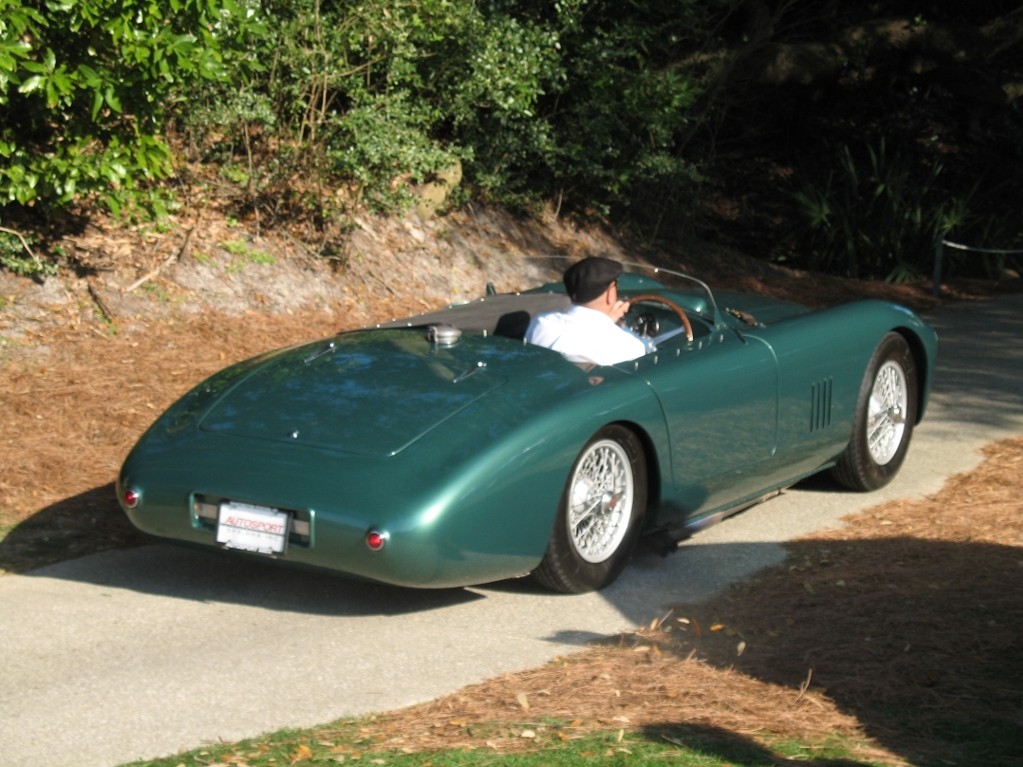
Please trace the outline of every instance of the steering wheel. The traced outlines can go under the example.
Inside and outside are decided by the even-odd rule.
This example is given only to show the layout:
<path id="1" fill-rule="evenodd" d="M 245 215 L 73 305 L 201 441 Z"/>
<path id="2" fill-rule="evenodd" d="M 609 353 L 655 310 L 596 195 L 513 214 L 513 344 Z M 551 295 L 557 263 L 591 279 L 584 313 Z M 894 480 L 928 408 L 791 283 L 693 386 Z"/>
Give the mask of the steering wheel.
<path id="1" fill-rule="evenodd" d="M 691 322 L 681 307 L 674 302 L 660 295 L 654 294 L 643 294 L 626 298 L 632 304 L 636 304 L 646 302 L 662 304 L 674 312 L 678 317 L 685 331 L 686 338 L 688 342 L 692 342 L 694 338 Z"/>

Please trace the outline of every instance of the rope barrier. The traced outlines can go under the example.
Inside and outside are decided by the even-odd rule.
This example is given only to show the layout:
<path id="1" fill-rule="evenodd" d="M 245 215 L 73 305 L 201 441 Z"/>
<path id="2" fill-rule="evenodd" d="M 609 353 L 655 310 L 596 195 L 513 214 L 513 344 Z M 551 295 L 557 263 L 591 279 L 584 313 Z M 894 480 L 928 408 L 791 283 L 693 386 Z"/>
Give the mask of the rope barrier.
<path id="1" fill-rule="evenodd" d="M 1017 249 L 1001 249 L 983 248 L 965 245 L 940 238 L 935 245 L 935 258 L 932 293 L 935 298 L 940 297 L 940 281 L 944 256 L 945 247 L 954 249 L 992 255 L 1002 255 L 1023 254 L 1023 248 Z"/>

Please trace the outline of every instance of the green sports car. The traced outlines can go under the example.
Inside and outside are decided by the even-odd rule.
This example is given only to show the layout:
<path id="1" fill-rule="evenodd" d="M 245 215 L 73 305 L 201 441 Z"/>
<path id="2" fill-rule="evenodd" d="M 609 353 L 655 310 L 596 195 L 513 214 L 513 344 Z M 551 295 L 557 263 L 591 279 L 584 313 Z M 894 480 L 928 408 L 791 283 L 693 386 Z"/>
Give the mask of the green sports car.
<path id="1" fill-rule="evenodd" d="M 265 354 L 222 370 L 185 395 L 152 425 L 127 457 L 118 479 L 118 498 L 133 524 L 152 536 L 257 555 L 408 587 L 456 587 L 529 574 L 555 591 L 582 592 L 605 587 L 620 573 L 641 536 L 666 545 L 824 469 L 853 491 L 877 489 L 897 474 L 928 399 L 937 343 L 933 328 L 906 307 L 867 300 L 818 311 L 794 303 L 735 293 L 713 293 L 704 283 L 671 272 L 635 270 L 619 279 L 619 293 L 633 305 L 624 321 L 653 340 L 657 350 L 631 362 L 606 367 L 581 365 L 522 339 L 531 316 L 569 303 L 561 283 L 512 294 L 495 294 L 428 314 Z"/>

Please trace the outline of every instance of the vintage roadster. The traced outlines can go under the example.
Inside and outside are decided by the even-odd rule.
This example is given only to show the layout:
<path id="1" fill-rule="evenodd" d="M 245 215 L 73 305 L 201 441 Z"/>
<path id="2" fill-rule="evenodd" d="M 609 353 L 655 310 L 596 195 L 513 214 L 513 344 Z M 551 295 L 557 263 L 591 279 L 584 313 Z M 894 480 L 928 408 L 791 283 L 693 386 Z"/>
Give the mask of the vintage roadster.
<path id="1" fill-rule="evenodd" d="M 713 293 L 703 282 L 661 270 L 630 270 L 619 281 L 619 292 L 633 303 L 625 322 L 654 340 L 656 351 L 631 362 L 601 367 L 580 365 L 522 339 L 530 317 L 569 302 L 560 282 L 515 294 L 495 294 L 428 314 L 265 354 L 222 370 L 186 394 L 152 425 L 127 457 L 117 481 L 119 500 L 133 524 L 152 536 L 253 554 L 408 587 L 456 587 L 529 574 L 558 592 L 580 592 L 606 587 L 620 572 L 641 535 L 663 545 L 826 469 L 844 486 L 861 492 L 883 486 L 898 472 L 927 401 L 937 344 L 932 328 L 909 309 L 878 301 L 861 301 L 817 311 L 793 303 L 736 293 Z"/>

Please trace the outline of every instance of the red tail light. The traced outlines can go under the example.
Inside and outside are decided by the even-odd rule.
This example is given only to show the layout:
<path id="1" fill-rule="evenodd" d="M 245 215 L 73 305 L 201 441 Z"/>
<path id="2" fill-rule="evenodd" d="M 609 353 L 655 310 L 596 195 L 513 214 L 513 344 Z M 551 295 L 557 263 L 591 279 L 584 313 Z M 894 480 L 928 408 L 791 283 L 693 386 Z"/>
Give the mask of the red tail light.
<path id="1" fill-rule="evenodd" d="M 383 549 L 389 537 L 387 533 L 381 532 L 375 529 L 371 529 L 366 535 L 365 541 L 368 548 L 372 551 L 379 551 Z"/>

